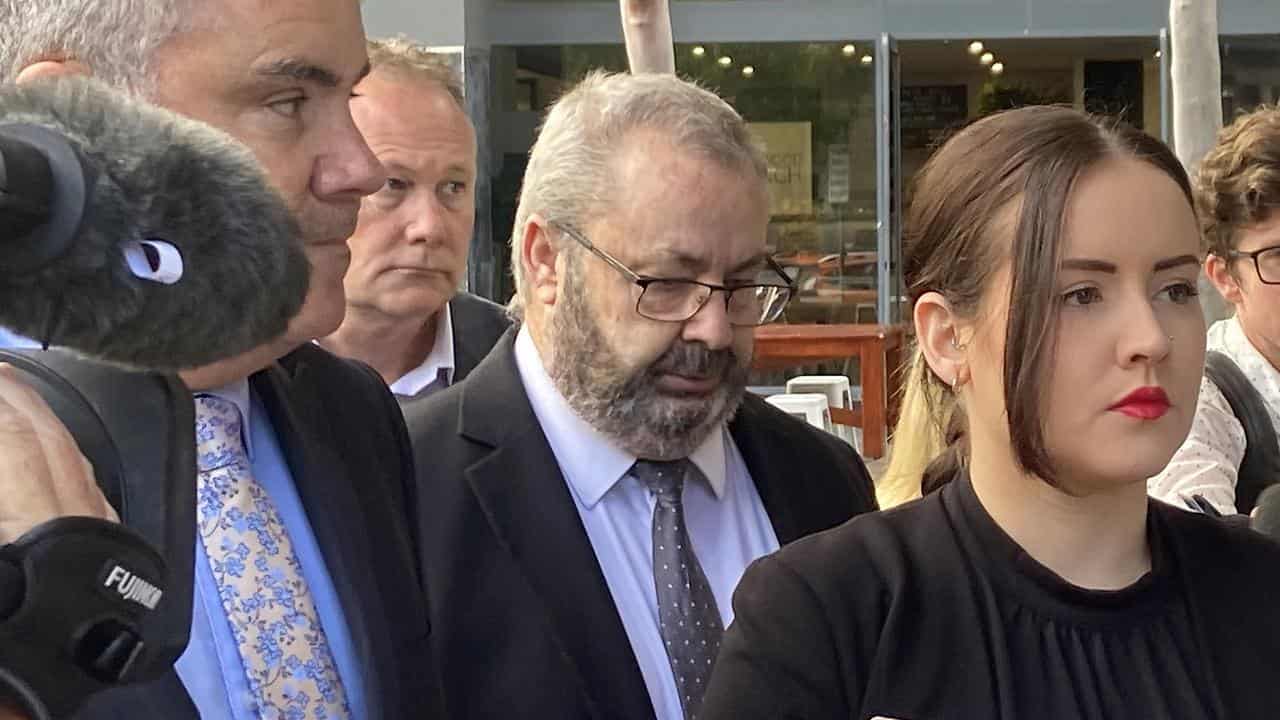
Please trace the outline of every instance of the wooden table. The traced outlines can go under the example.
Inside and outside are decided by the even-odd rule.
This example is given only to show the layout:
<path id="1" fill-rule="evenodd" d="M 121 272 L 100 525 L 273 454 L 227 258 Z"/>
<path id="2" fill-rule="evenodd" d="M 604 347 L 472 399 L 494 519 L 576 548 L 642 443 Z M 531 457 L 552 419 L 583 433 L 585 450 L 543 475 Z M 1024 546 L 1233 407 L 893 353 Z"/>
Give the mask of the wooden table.
<path id="1" fill-rule="evenodd" d="M 832 360 L 859 359 L 862 404 L 853 414 L 863 430 L 863 455 L 871 460 L 884 456 L 888 428 L 892 421 L 891 403 L 896 400 L 905 330 L 902 325 L 831 324 L 763 325 L 756 329 L 753 367 L 760 369 L 777 369 Z"/>

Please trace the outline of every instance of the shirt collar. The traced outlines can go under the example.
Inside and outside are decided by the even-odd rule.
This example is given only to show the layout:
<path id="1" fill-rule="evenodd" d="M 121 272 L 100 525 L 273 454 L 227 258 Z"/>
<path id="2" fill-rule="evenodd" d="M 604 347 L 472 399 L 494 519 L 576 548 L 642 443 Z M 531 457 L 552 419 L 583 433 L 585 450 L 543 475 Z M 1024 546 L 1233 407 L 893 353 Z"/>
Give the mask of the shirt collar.
<path id="1" fill-rule="evenodd" d="M 1215 323 L 1209 330 L 1207 349 L 1222 352 L 1234 360 L 1246 377 L 1269 402 L 1280 397 L 1280 371 L 1275 368 L 1249 340 L 1239 322 L 1238 317 L 1233 317 Z"/>
<path id="2" fill-rule="evenodd" d="M 637 458 L 615 444 L 578 415 L 570 406 L 547 373 L 539 353 L 526 326 L 519 330 L 515 344 L 516 363 L 530 403 L 568 484 L 581 503 L 590 510 L 630 471 Z M 717 499 L 724 498 L 727 472 L 725 431 L 723 427 L 712 433 L 689 455 L 689 460 L 702 472 Z"/>
<path id="3" fill-rule="evenodd" d="M 194 393 L 196 395 L 211 395 L 234 404 L 240 413 L 242 438 L 248 458 L 252 461 L 254 454 L 252 442 L 251 421 L 251 404 L 249 378 L 244 378 L 223 387 Z"/>
<path id="4" fill-rule="evenodd" d="M 421 365 L 405 374 L 389 386 L 394 395 L 413 396 L 432 384 L 443 374 L 446 384 L 452 384 L 455 364 L 454 342 L 450 304 L 446 302 L 438 313 L 434 343 L 431 350 Z"/>

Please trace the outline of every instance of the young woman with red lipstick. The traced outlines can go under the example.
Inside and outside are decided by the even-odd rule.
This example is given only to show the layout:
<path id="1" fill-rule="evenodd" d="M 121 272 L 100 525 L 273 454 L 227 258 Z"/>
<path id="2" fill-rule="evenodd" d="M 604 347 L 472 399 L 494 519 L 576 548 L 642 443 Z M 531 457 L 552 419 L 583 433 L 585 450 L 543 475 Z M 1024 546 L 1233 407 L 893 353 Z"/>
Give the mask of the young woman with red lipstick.
<path id="1" fill-rule="evenodd" d="M 1260 536 L 1147 498 L 1145 479 L 1164 466 L 1186 436 L 1195 410 L 1204 356 L 1204 325 L 1196 293 L 1200 240 L 1187 175 L 1167 148 L 1149 136 L 1063 108 L 1035 106 L 988 117 L 961 131 L 938 151 L 918 176 L 907 224 L 905 270 L 921 357 L 908 381 L 935 400 L 934 419 L 947 427 L 948 450 L 925 472 L 926 497 L 794 543 L 750 567 L 735 593 L 734 612 L 700 716 L 705 719 L 886 717 L 913 720 L 1134 718 L 1247 720 L 1280 717 L 1280 571 L 1280 546 Z"/>

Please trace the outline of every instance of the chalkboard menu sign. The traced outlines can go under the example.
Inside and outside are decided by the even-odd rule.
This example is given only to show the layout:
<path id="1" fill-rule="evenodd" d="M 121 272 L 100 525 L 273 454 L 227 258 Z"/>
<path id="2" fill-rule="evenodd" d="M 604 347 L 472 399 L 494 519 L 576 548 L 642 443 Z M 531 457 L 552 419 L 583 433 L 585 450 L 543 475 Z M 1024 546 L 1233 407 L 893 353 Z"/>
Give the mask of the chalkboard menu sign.
<path id="1" fill-rule="evenodd" d="M 929 148 L 936 144 L 948 130 L 952 130 L 966 123 L 968 116 L 968 90 L 966 85 L 939 85 L 935 86 L 905 86 L 901 88 L 900 122 L 901 126 L 901 140 L 903 148 Z"/>

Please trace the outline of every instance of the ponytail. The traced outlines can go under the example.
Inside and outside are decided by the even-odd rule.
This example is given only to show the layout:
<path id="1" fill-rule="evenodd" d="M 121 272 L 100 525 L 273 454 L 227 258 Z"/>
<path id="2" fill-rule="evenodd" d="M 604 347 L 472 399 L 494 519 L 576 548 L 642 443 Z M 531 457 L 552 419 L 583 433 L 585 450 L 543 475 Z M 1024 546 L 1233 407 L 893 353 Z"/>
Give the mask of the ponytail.
<path id="1" fill-rule="evenodd" d="M 877 499 L 881 508 L 886 509 L 909 501 L 942 486 L 964 465 L 966 419 L 952 392 L 934 377 L 922 354 L 917 348 L 912 354 L 912 362 L 907 374 L 887 470 L 877 485 Z"/>

